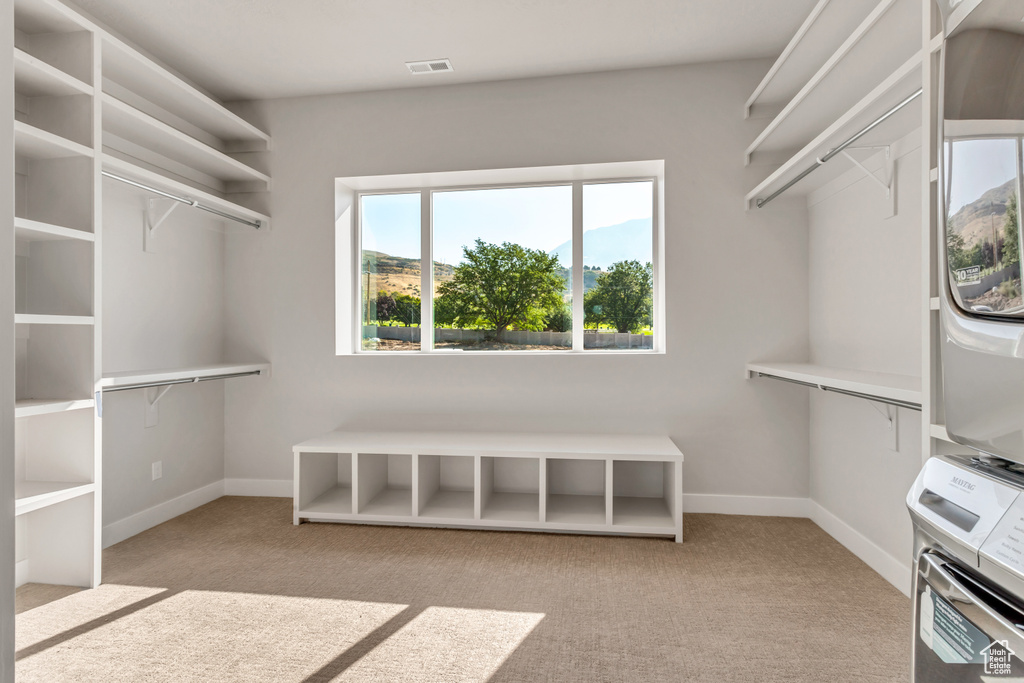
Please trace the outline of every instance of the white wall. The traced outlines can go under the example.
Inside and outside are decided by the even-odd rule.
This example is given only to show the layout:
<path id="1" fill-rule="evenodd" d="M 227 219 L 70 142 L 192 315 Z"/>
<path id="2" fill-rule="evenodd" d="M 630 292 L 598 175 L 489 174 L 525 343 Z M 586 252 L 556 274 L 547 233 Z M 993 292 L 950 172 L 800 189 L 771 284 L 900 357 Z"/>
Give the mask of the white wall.
<path id="1" fill-rule="evenodd" d="M 809 210 L 809 246 L 810 334 L 812 363 L 916 376 L 921 372 L 920 296 L 921 286 L 921 172 L 920 133 L 898 160 L 898 215 L 886 220 L 884 191 L 864 177 L 827 198 L 813 197 Z M 814 391 L 810 408 L 810 493 L 813 500 L 908 568 L 913 532 L 904 499 L 921 465 L 920 412 L 899 409 L 899 452 L 891 451 L 887 420 L 868 401 Z M 839 187 L 857 175 L 849 174 Z"/>
<path id="2" fill-rule="evenodd" d="M 270 381 L 226 384 L 226 473 L 230 479 L 291 480 L 291 445 L 335 428 L 652 432 L 672 435 L 687 455 L 685 485 L 687 492 L 807 497 L 807 392 L 784 392 L 744 379 L 744 364 L 750 359 L 806 357 L 807 349 L 807 216 L 799 205 L 783 202 L 761 212 L 744 213 L 743 196 L 765 170 L 743 168 L 743 149 L 764 124 L 743 119 L 743 103 L 769 65 L 763 61 L 680 67 L 263 102 L 244 108 L 274 136 L 270 159 L 272 232 L 259 238 L 229 236 L 227 252 L 227 347 L 230 357 L 264 357 L 274 364 Z M 339 357 L 334 354 L 334 177 L 665 159 L 667 354 L 636 356 L 471 356 Z"/>
<path id="3" fill-rule="evenodd" d="M 14 213 L 13 90 L 13 5 L 11 0 L 0 0 L 0 24 L 4 27 L 0 34 L 0 130 L 6 132 L 0 138 L 0 159 L 4 160 L 0 168 L 0 273 L 4 273 L 0 291 L 0 352 L 0 414 L 0 662 L 0 683 L 14 683 L 14 567 L 15 545 L 14 496 L 14 405 L 15 383 L 14 352 L 14 255 L 13 217 Z"/>
<path id="4" fill-rule="evenodd" d="M 218 231 L 219 224 L 198 211 L 181 205 L 157 231 L 152 254 L 142 250 L 144 197 L 138 190 L 105 178 L 103 229 L 103 373 L 215 363 L 222 359 L 224 331 L 224 235 Z M 173 388 L 159 402 L 159 424 L 145 428 L 145 391 L 137 390 L 104 394 L 103 411 L 103 523 L 105 527 L 151 507 L 223 479 L 224 407 L 223 382 L 210 382 Z M 163 478 L 154 482 L 151 478 L 151 463 L 162 460 Z"/>

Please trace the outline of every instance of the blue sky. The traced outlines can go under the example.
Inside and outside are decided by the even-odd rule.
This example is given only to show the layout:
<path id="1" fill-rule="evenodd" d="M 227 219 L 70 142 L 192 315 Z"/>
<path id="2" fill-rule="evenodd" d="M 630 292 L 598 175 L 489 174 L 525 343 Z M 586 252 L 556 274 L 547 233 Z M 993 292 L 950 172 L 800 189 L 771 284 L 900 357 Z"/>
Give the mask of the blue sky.
<path id="1" fill-rule="evenodd" d="M 514 242 L 530 248 L 550 251 L 572 238 L 572 196 L 571 185 L 560 186 L 436 192 L 433 197 L 434 209 L 434 260 L 452 264 L 462 262 L 462 246 L 471 245 L 477 237 L 491 243 Z M 420 198 L 417 194 L 367 195 L 362 198 L 363 249 L 380 251 L 391 255 L 412 258 L 420 257 Z M 650 218 L 652 213 L 652 186 L 650 182 L 584 185 L 584 231 L 620 223 L 637 218 Z"/>
<path id="2" fill-rule="evenodd" d="M 952 157 L 953 172 L 951 177 L 949 211 L 951 216 L 966 204 L 974 201 L 986 192 L 1005 183 L 1016 175 L 1016 140 L 990 139 L 988 140 L 968 140 L 955 142 Z"/>

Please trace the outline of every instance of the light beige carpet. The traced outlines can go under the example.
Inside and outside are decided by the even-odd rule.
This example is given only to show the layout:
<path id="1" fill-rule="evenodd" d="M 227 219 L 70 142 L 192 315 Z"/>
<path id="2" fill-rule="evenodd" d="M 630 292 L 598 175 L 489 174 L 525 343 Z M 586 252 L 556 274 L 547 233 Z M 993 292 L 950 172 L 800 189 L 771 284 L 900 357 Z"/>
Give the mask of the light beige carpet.
<path id="1" fill-rule="evenodd" d="M 703 681 L 718 683 L 733 681 L 907 681 L 909 666 L 910 605 L 906 598 L 808 520 L 687 514 L 685 544 L 653 539 L 315 524 L 291 525 L 291 500 L 225 497 L 104 551 L 104 586 L 76 593 L 26 585 L 19 592 L 17 673 L 20 681 L 367 681 L 560 681 Z"/>

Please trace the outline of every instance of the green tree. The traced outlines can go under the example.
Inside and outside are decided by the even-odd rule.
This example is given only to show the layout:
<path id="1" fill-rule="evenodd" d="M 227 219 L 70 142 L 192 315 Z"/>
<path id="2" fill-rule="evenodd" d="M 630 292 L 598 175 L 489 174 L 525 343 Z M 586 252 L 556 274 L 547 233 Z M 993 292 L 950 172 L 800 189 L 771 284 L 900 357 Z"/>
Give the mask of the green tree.
<path id="1" fill-rule="evenodd" d="M 419 325 L 421 321 L 421 298 L 410 295 L 399 293 L 394 293 L 393 296 L 395 306 L 395 310 L 390 319 L 398 321 L 408 326 Z"/>
<path id="2" fill-rule="evenodd" d="M 572 311 L 571 306 L 567 303 L 563 303 L 561 306 L 551 311 L 545 320 L 544 325 L 544 329 L 554 332 L 566 332 L 571 331 L 572 325 Z"/>
<path id="3" fill-rule="evenodd" d="M 378 291 L 375 302 L 375 317 L 378 322 L 390 321 L 397 311 L 395 299 L 388 293 L 384 291 Z"/>
<path id="4" fill-rule="evenodd" d="M 646 325 L 652 324 L 653 297 L 653 270 L 651 262 L 644 265 L 634 260 L 616 262 L 598 276 L 594 288 L 586 293 L 584 301 L 585 317 L 585 324 L 610 324 L 619 332 L 637 332 Z"/>
<path id="5" fill-rule="evenodd" d="M 957 270 L 971 265 L 969 256 L 965 249 L 965 242 L 963 236 L 955 232 L 951 220 L 947 225 L 946 243 L 947 249 L 947 259 L 950 269 Z"/>
<path id="6" fill-rule="evenodd" d="M 1004 225 L 1004 239 L 1002 251 L 1002 259 L 1004 267 L 1020 262 L 1019 242 L 1018 204 L 1016 192 L 1010 196 L 1007 204 Z"/>
<path id="7" fill-rule="evenodd" d="M 507 242 L 500 245 L 489 244 L 477 239 L 473 248 L 463 246 L 464 262 L 454 268 L 452 279 L 438 287 L 438 294 L 445 299 L 445 307 L 450 306 L 450 317 L 453 323 L 463 327 L 477 325 L 494 329 L 499 340 L 509 327 L 535 330 L 542 329 L 548 313 L 562 305 L 564 285 L 557 257 L 549 255 L 542 250 L 534 250 Z"/>

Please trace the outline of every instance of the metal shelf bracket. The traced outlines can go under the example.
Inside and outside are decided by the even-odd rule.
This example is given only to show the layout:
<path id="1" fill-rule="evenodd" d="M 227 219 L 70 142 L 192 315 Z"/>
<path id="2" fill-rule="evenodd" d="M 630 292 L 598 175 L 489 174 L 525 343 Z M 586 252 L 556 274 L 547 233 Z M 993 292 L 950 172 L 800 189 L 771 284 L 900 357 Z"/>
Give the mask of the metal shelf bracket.
<path id="1" fill-rule="evenodd" d="M 896 162 L 892 154 L 891 145 L 879 146 L 848 147 L 840 153 L 866 176 L 884 190 L 888 201 L 887 214 L 884 218 L 890 218 L 896 215 Z M 849 153 L 847 149 L 885 150 L 885 174 L 886 180 L 879 179 L 876 174 Z"/>
<path id="2" fill-rule="evenodd" d="M 145 252 L 153 252 L 155 232 L 171 215 L 182 203 L 177 201 L 160 197 L 151 197 L 146 199 L 146 208 L 144 216 L 144 225 L 143 248 Z"/>

